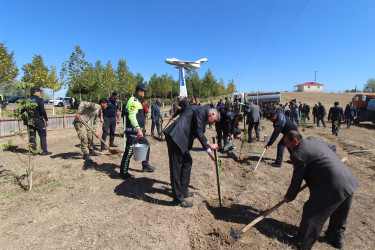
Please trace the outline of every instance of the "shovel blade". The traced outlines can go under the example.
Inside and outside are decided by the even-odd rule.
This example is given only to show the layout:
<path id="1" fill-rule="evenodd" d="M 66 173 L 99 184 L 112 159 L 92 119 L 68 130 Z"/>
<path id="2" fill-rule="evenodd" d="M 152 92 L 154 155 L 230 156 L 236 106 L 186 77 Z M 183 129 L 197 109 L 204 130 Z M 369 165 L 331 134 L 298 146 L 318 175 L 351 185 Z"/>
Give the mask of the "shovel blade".
<path id="1" fill-rule="evenodd" d="M 240 238 L 238 237 L 243 233 L 241 231 L 237 232 L 234 231 L 233 227 L 231 227 L 229 234 L 230 236 L 236 240 Z"/>

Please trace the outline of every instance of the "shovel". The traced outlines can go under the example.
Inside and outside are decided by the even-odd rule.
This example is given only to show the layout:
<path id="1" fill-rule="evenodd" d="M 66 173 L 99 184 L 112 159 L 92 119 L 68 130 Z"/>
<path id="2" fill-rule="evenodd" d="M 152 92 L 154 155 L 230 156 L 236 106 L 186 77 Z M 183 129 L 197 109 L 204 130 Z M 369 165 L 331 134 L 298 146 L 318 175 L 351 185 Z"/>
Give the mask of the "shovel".
<path id="1" fill-rule="evenodd" d="M 106 142 L 99 137 L 98 137 L 102 143 L 106 146 L 111 154 L 120 154 L 120 152 L 118 150 L 114 149 L 113 149 L 106 144 Z M 81 122 L 95 134 L 95 132 L 81 117 L 79 118 Z"/>
<path id="2" fill-rule="evenodd" d="M 169 124 L 173 119 L 170 119 L 167 124 L 164 128 L 162 132 L 163 134 L 166 128 L 167 128 Z"/>
<path id="3" fill-rule="evenodd" d="M 264 154 L 267 149 L 265 147 L 263 151 L 263 152 L 260 158 L 259 159 L 257 164 L 253 172 L 255 172 Z"/>
<path id="4" fill-rule="evenodd" d="M 230 231 L 230 236 L 235 239 L 239 239 L 239 236 L 245 232 L 256 224 L 278 208 L 285 203 L 285 200 L 283 200 L 268 210 L 264 212 L 254 220 L 250 223 L 237 232 L 236 233 L 232 227 Z M 300 192 L 306 188 L 307 186 L 306 184 L 302 186 L 299 191 Z"/>

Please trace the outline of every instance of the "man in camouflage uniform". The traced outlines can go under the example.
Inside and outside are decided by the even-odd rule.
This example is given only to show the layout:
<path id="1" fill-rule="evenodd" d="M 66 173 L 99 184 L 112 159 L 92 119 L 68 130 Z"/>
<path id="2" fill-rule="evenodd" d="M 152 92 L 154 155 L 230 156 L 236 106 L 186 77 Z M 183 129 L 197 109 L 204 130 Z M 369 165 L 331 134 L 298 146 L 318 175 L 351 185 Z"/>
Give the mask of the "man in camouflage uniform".
<path id="1" fill-rule="evenodd" d="M 92 161 L 91 156 L 98 156 L 101 154 L 94 151 L 93 146 L 93 134 L 91 130 L 85 125 L 81 122 L 80 118 L 84 120 L 88 125 L 91 125 L 91 121 L 92 119 L 93 130 L 96 131 L 95 134 L 99 139 L 100 134 L 98 130 L 99 120 L 99 114 L 100 110 L 103 110 L 107 108 L 108 104 L 106 99 L 102 98 L 99 102 L 99 105 L 94 103 L 82 101 L 79 106 L 78 111 L 75 119 L 73 123 L 76 130 L 79 138 L 81 141 L 81 149 L 84 155 L 83 159 L 88 161 Z"/>

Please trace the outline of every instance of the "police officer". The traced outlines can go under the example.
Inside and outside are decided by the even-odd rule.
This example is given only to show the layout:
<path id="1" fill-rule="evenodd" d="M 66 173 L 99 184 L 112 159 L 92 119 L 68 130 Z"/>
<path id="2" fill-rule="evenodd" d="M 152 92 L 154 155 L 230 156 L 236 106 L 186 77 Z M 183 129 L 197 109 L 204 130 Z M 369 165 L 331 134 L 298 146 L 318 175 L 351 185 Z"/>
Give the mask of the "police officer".
<path id="1" fill-rule="evenodd" d="M 155 126 L 156 124 L 158 136 L 162 135 L 161 134 L 160 129 L 160 121 L 159 123 L 160 115 L 160 109 L 161 101 L 160 99 L 156 99 L 158 100 L 152 105 L 151 110 L 151 117 L 152 121 L 151 132 L 151 136 L 154 136 L 154 132 Z"/>
<path id="2" fill-rule="evenodd" d="M 109 146 L 112 147 L 116 147 L 118 146 L 114 144 L 114 140 L 116 128 L 116 124 L 120 123 L 120 115 L 119 108 L 117 104 L 117 101 L 119 93 L 118 91 L 114 91 L 109 99 L 107 99 L 108 107 L 101 112 L 101 122 L 103 123 L 102 132 L 103 130 L 102 139 L 105 142 L 108 135 L 108 130 L 110 137 L 109 142 Z M 106 148 L 103 142 L 101 142 L 101 151 L 106 150 Z"/>
<path id="3" fill-rule="evenodd" d="M 276 160 L 274 163 L 270 164 L 275 167 L 281 167 L 282 165 L 283 154 L 286 146 L 285 145 L 284 139 L 285 135 L 288 131 L 293 130 L 298 131 L 298 130 L 295 124 L 281 112 L 277 112 L 274 110 L 270 110 L 269 113 L 270 121 L 273 122 L 274 130 L 269 141 L 265 147 L 267 149 L 273 144 L 278 137 L 281 132 L 283 135 L 283 137 L 279 142 L 277 146 L 277 155 Z"/>
<path id="4" fill-rule="evenodd" d="M 120 177 L 125 180 L 130 178 L 134 178 L 134 176 L 128 173 L 129 163 L 130 165 L 130 160 L 133 154 L 133 147 L 138 143 L 150 145 L 145 136 L 145 119 L 143 115 L 142 100 L 145 96 L 145 92 L 149 92 L 148 91 L 145 85 L 141 83 L 136 86 L 136 91 L 134 95 L 129 99 L 124 108 L 124 114 L 126 118 L 126 127 L 125 132 L 127 139 L 126 144 L 126 148 L 121 162 L 120 169 Z M 156 168 L 149 165 L 148 161 L 149 161 L 150 148 L 149 147 L 147 154 L 146 160 L 142 162 L 142 172 L 153 172 Z"/>
<path id="5" fill-rule="evenodd" d="M 85 125 L 81 120 L 82 119 L 87 125 L 91 125 L 92 120 L 92 128 L 95 132 L 95 136 L 99 139 L 100 134 L 98 130 L 99 124 L 99 114 L 100 110 L 104 110 L 107 108 L 108 104 L 106 99 L 103 98 L 99 100 L 99 105 L 94 103 L 82 101 L 78 108 L 78 112 L 74 120 L 73 124 L 77 132 L 79 138 L 81 142 L 81 148 L 83 155 L 83 159 L 87 161 L 92 161 L 91 156 L 98 156 L 101 154 L 94 151 L 93 142 L 93 135 L 92 130 Z"/>
<path id="6" fill-rule="evenodd" d="M 33 114 L 29 115 L 30 121 L 28 125 L 29 129 L 29 134 L 30 136 L 29 141 L 32 145 L 33 150 L 36 150 L 36 130 L 39 135 L 42 152 L 38 153 L 41 155 L 48 155 L 53 154 L 47 150 L 47 139 L 46 141 L 47 134 L 47 130 L 46 128 L 49 124 L 48 118 L 44 106 L 43 99 L 41 99 L 41 89 L 35 86 L 30 88 L 31 94 L 30 100 L 35 103 L 37 103 L 37 105 L 33 111 Z"/>
<path id="7" fill-rule="evenodd" d="M 342 108 L 338 106 L 339 104 L 339 102 L 337 101 L 335 102 L 334 103 L 334 107 L 331 107 L 329 111 L 328 117 L 328 121 L 332 120 L 332 134 L 338 136 L 338 133 L 341 125 L 341 121 L 344 120 L 345 120 L 344 112 Z"/>

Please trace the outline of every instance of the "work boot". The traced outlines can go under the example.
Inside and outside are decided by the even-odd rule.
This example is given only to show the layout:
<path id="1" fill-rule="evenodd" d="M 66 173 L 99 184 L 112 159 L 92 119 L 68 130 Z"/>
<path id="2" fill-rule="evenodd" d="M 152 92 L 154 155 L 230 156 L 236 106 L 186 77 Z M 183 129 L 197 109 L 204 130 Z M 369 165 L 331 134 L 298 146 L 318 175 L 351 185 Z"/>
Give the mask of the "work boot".
<path id="1" fill-rule="evenodd" d="M 280 168 L 282 165 L 281 163 L 275 162 L 270 164 L 271 166 Z"/>
<path id="2" fill-rule="evenodd" d="M 194 196 L 194 193 L 193 192 L 189 192 L 183 196 L 185 197 L 183 198 L 189 198 Z"/>
<path id="3" fill-rule="evenodd" d="M 142 172 L 154 172 L 156 168 L 149 165 L 147 166 L 142 166 Z"/>
<path id="4" fill-rule="evenodd" d="M 94 161 L 90 158 L 89 154 L 84 154 L 83 159 L 86 161 Z"/>
<path id="5" fill-rule="evenodd" d="M 193 206 L 193 203 L 185 200 L 181 200 L 183 201 L 177 199 L 173 199 L 173 204 L 177 206 L 178 205 L 179 205 L 184 208 L 189 208 Z"/>
<path id="6" fill-rule="evenodd" d="M 39 154 L 39 155 L 46 156 L 46 155 L 50 155 L 53 153 L 48 151 L 44 151 L 40 153 Z"/>
<path id="7" fill-rule="evenodd" d="M 96 152 L 92 149 L 90 150 L 89 151 L 89 155 L 92 156 L 100 156 L 101 154 Z"/>
<path id="8" fill-rule="evenodd" d="M 134 177 L 135 176 L 128 173 L 120 173 L 120 178 L 124 180 L 133 179 Z"/>

